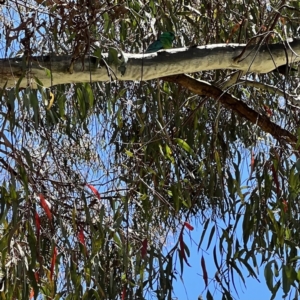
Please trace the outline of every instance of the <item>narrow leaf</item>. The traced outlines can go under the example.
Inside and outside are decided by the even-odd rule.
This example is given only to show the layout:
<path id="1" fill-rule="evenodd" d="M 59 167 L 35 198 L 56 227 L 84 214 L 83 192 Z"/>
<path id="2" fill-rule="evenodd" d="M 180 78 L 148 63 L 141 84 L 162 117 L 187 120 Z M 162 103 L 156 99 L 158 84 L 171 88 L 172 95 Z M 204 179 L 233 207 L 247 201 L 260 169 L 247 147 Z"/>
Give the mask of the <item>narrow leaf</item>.
<path id="1" fill-rule="evenodd" d="M 254 171 L 254 165 L 255 161 L 254 152 L 252 149 L 251 154 L 251 163 L 250 168 L 251 166 L 249 179 L 251 179 L 253 171 Z"/>
<path id="2" fill-rule="evenodd" d="M 269 261 L 271 262 L 268 262 L 265 268 L 264 273 L 265 279 L 268 287 L 271 292 L 273 291 L 273 276 L 272 265 L 273 261 Z"/>
<path id="3" fill-rule="evenodd" d="M 183 234 L 183 232 L 181 232 L 179 237 L 180 251 L 181 256 L 184 260 L 186 259 L 184 249 Z"/>
<path id="4" fill-rule="evenodd" d="M 202 254 L 201 261 L 201 265 L 203 273 L 203 277 L 205 284 L 206 288 L 208 285 L 208 276 L 206 268 L 205 260 Z"/>
<path id="5" fill-rule="evenodd" d="M 40 222 L 40 218 L 38 214 L 37 213 L 36 211 L 35 214 L 35 218 L 36 232 L 37 240 L 39 239 L 40 235 L 40 226 L 41 228 Z"/>
<path id="6" fill-rule="evenodd" d="M 181 257 L 183 258 L 187 265 L 191 267 L 192 266 L 188 263 L 185 252 L 185 244 L 183 240 L 183 230 L 180 234 L 179 238 L 180 250 Z"/>
<path id="7" fill-rule="evenodd" d="M 99 200 L 101 199 L 100 194 L 95 187 L 89 184 L 86 184 L 86 186 L 90 188 L 95 195 Z"/>
<path id="8" fill-rule="evenodd" d="M 215 266 L 216 266 L 218 271 L 220 270 L 220 267 L 218 263 L 217 257 L 217 253 L 216 250 L 217 252 L 216 246 L 215 244 L 213 251 L 213 255 Z"/>
<path id="9" fill-rule="evenodd" d="M 207 292 L 206 299 L 209 300 L 213 300 L 213 298 L 209 290 L 207 290 Z"/>
<path id="10" fill-rule="evenodd" d="M 278 179 L 277 173 L 275 169 L 274 164 L 272 166 L 273 179 L 275 183 L 276 187 L 276 192 L 278 196 L 280 193 L 280 187 Z"/>
<path id="11" fill-rule="evenodd" d="M 57 250 L 55 246 L 54 246 L 51 262 L 50 273 L 50 277 L 51 281 L 53 280 L 53 276 L 54 268 L 56 260 L 57 254 Z"/>
<path id="12" fill-rule="evenodd" d="M 231 271 L 234 269 L 235 269 L 237 273 L 238 273 L 244 284 L 246 286 L 245 280 L 241 271 L 236 264 L 235 261 L 233 261 L 229 264 L 232 266 Z M 235 287 L 234 278 L 232 274 L 232 276 L 232 281 Z"/>
<path id="13" fill-rule="evenodd" d="M 147 239 L 148 238 L 144 239 L 142 243 L 141 254 L 142 258 L 144 258 L 146 256 L 147 252 Z"/>
<path id="14" fill-rule="evenodd" d="M 283 209 L 285 213 L 288 211 L 288 204 L 286 200 L 284 200 L 282 201 L 283 205 Z"/>
<path id="15" fill-rule="evenodd" d="M 33 288 L 31 288 L 29 298 L 30 299 L 34 298 L 34 292 Z"/>
<path id="16" fill-rule="evenodd" d="M 287 295 L 290 290 L 290 286 L 291 286 L 289 278 L 288 266 L 283 266 L 282 271 L 282 285 L 284 293 Z"/>
<path id="17" fill-rule="evenodd" d="M 215 232 L 215 226 L 213 226 L 210 233 L 208 241 L 208 244 L 206 250 L 208 250 L 210 246 L 213 236 Z"/>
<path id="18" fill-rule="evenodd" d="M 178 138 L 175 139 L 175 140 L 180 147 L 191 155 L 194 156 L 195 156 L 195 154 L 191 147 L 183 140 Z"/>
<path id="19" fill-rule="evenodd" d="M 54 102 L 54 95 L 50 90 L 50 99 L 48 107 L 47 105 L 47 111 L 48 109 L 49 111 L 52 106 Z"/>
<path id="20" fill-rule="evenodd" d="M 34 274 L 34 275 L 36 282 L 39 282 L 40 278 L 39 276 L 39 272 L 37 270 Z"/>
<path id="21" fill-rule="evenodd" d="M 78 239 L 81 244 L 85 246 L 85 238 L 82 226 L 79 230 L 78 235 Z"/>
<path id="22" fill-rule="evenodd" d="M 200 240 L 200 241 L 198 245 L 198 252 L 200 248 L 205 234 L 210 221 L 210 219 L 206 219 L 208 220 L 205 222 L 204 226 Z"/>
<path id="23" fill-rule="evenodd" d="M 39 197 L 40 197 L 40 201 L 41 205 L 45 212 L 47 216 L 50 221 L 52 220 L 52 214 L 50 210 L 48 200 L 47 202 L 42 194 L 40 194 Z"/>
<path id="24" fill-rule="evenodd" d="M 126 288 L 124 285 L 122 292 L 122 300 L 125 300 L 126 296 Z"/>
<path id="25" fill-rule="evenodd" d="M 281 284 L 281 283 L 280 279 L 275 285 L 273 291 L 272 298 L 271 296 L 270 300 L 274 300 L 276 296 L 278 290 Z"/>
<path id="26" fill-rule="evenodd" d="M 184 222 L 184 226 L 191 231 L 194 230 L 194 227 L 187 222 Z"/>

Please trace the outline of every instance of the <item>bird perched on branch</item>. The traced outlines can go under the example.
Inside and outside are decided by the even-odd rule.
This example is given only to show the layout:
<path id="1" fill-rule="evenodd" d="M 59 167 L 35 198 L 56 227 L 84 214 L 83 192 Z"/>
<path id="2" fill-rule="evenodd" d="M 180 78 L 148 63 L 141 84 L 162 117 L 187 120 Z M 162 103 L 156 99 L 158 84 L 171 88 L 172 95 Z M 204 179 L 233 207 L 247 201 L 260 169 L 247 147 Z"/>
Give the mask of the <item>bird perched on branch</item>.
<path id="1" fill-rule="evenodd" d="M 148 46 L 148 47 L 145 52 L 146 53 L 151 53 L 156 52 L 162 49 L 167 49 L 172 48 L 172 44 L 175 38 L 175 36 L 173 32 L 163 32 L 158 39 Z"/>

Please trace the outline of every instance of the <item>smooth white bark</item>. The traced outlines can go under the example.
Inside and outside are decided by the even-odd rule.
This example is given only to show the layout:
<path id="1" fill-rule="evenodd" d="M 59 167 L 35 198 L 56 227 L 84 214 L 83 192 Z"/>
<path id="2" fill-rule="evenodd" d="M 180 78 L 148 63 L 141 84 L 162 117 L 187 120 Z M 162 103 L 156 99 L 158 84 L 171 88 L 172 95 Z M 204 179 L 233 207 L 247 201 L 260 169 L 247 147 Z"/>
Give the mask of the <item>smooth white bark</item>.
<path id="1" fill-rule="evenodd" d="M 16 59 L 12 58 L 4 60 L 0 59 L 0 88 L 6 84 L 6 87 L 14 87 L 23 73 L 24 77 L 21 82 L 20 87 L 25 87 L 29 84 L 36 88 L 35 76 L 47 87 L 58 84 L 97 81 L 104 81 L 115 80 L 132 81 L 149 80 L 172 75 L 187 73 L 193 73 L 206 70 L 227 69 L 236 69 L 244 72 L 267 73 L 279 66 L 285 64 L 288 56 L 289 64 L 300 60 L 300 40 L 295 40 L 287 46 L 280 44 L 273 44 L 266 46 L 258 47 L 242 45 L 238 44 L 220 44 L 187 48 L 178 48 L 161 51 L 149 54 L 136 54 L 120 53 L 119 60 L 109 63 L 110 59 L 108 54 L 103 54 L 104 62 L 98 59 L 87 57 L 83 59 L 79 59 L 74 63 L 73 74 L 69 70 L 70 68 L 71 56 L 46 56 L 35 57 L 30 60 L 29 64 L 20 58 Z M 241 54 L 243 50 L 245 50 L 240 61 L 235 61 L 234 58 Z M 51 70 L 52 76 L 47 75 L 46 69 Z"/>

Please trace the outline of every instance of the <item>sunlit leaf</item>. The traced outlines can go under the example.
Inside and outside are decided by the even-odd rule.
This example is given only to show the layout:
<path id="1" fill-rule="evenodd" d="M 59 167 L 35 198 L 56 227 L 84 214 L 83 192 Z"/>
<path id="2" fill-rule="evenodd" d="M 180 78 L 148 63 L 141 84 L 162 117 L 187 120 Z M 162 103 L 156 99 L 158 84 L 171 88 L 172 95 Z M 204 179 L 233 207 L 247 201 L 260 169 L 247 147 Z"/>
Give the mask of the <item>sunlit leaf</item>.
<path id="1" fill-rule="evenodd" d="M 54 95 L 50 90 L 49 92 L 50 98 L 49 103 L 47 107 L 47 110 L 50 110 L 54 102 Z"/>
<path id="2" fill-rule="evenodd" d="M 175 140 L 179 146 L 183 149 L 188 153 L 189 153 L 189 154 L 194 156 L 195 155 L 192 149 L 184 140 L 177 138 Z"/>

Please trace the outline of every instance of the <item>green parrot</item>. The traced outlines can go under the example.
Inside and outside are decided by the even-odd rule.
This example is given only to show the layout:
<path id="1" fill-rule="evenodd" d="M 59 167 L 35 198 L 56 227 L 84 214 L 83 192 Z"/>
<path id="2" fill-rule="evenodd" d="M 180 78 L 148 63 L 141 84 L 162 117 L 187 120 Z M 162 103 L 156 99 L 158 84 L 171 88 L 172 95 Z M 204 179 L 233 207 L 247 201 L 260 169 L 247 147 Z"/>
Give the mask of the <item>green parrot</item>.
<path id="1" fill-rule="evenodd" d="M 175 36 L 173 32 L 163 32 L 158 39 L 148 46 L 148 47 L 145 52 L 146 53 L 152 53 L 162 49 L 167 49 L 172 48 L 172 44 L 174 40 Z"/>

